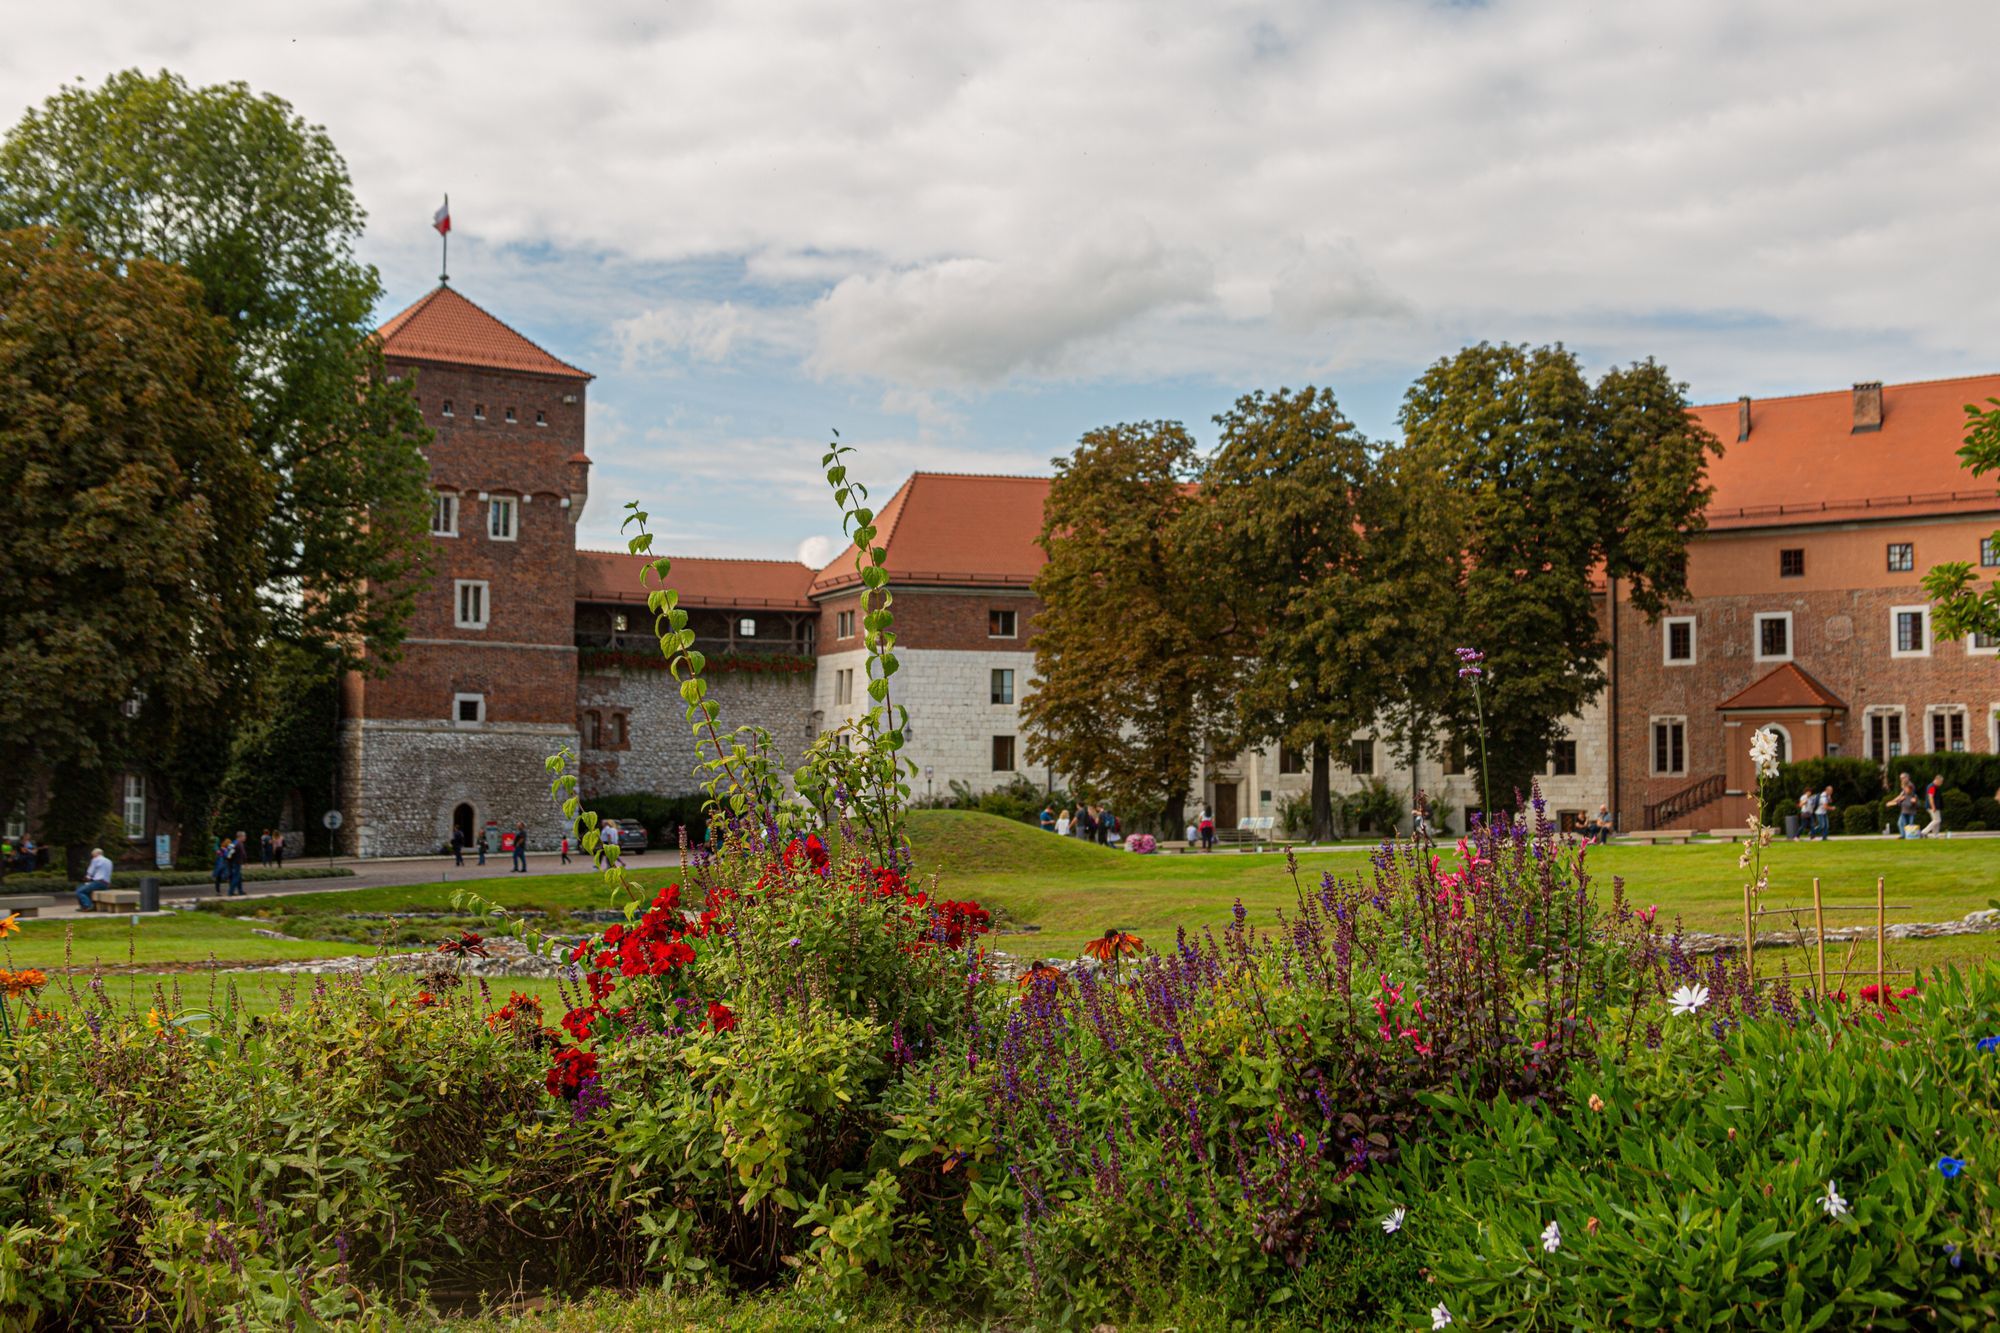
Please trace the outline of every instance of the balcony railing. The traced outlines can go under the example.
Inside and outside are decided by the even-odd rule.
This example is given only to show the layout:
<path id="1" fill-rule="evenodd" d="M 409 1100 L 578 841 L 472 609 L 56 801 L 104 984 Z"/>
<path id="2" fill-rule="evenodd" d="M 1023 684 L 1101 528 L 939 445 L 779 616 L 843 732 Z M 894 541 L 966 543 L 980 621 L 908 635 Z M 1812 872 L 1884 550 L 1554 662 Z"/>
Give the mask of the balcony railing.
<path id="1" fill-rule="evenodd" d="M 717 656 L 727 654 L 772 654 L 806 656 L 814 652 L 811 635 L 781 637 L 774 635 L 730 639 L 726 637 L 697 635 L 694 648 L 705 655 Z M 656 636 L 643 632 L 580 631 L 575 632 L 575 644 L 579 649 L 658 654 L 659 644 Z"/>

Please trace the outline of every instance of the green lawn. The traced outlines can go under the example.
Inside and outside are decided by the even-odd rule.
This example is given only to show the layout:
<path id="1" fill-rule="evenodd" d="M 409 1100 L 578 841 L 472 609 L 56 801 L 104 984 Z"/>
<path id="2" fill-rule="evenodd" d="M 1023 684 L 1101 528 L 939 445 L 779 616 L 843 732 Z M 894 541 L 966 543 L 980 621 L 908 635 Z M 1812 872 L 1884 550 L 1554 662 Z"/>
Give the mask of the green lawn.
<path id="1" fill-rule="evenodd" d="M 1006 924 L 1037 929 L 996 939 L 996 946 L 1018 954 L 1074 957 L 1085 941 L 1114 925 L 1166 945 L 1177 928 L 1221 924 L 1239 897 L 1256 920 L 1266 922 L 1295 899 L 1283 857 L 1275 854 L 1165 854 L 1143 857 L 1054 837 L 1029 826 L 971 812 L 919 811 L 911 817 L 918 875 L 947 897 L 974 899 L 1005 912 Z M 1812 876 L 1821 877 L 1827 902 L 1872 903 L 1877 875 L 1886 879 L 1889 902 L 1912 907 L 1891 920 L 1945 921 L 2000 898 L 2000 840 L 1966 839 L 1919 843 L 1862 837 L 1822 843 L 1776 843 L 1767 854 L 1773 870 L 1766 906 L 1809 905 Z M 1695 930 L 1732 931 L 1740 928 L 1742 872 L 1734 843 L 1677 846 L 1619 846 L 1589 849 L 1585 864 L 1603 892 L 1621 876 L 1634 903 L 1660 905 L 1664 921 L 1678 917 Z M 274 941 L 251 935 L 247 926 L 207 912 L 141 921 L 136 934 L 127 917 L 75 922 L 74 961 L 82 966 L 294 958 L 370 952 L 370 945 Z M 287 914 L 451 909 L 453 886 L 425 884 L 274 897 L 245 905 L 281 927 Z M 609 904 L 602 879 L 590 873 L 478 882 L 473 888 L 508 907 L 575 910 Z M 1980 937 L 1892 946 L 1900 957 L 1929 962 L 1970 961 L 2000 953 L 2000 933 Z M 9 944 L 21 965 L 46 966 L 63 962 L 62 924 L 31 921 Z M 1300 879 L 1310 888 L 1322 876 L 1368 873 L 1368 846 L 1300 854 Z M 655 854 L 632 862 L 640 882 L 659 885 L 678 875 L 672 858 Z M 1863 924 L 1864 914 L 1839 914 L 1830 924 Z"/>

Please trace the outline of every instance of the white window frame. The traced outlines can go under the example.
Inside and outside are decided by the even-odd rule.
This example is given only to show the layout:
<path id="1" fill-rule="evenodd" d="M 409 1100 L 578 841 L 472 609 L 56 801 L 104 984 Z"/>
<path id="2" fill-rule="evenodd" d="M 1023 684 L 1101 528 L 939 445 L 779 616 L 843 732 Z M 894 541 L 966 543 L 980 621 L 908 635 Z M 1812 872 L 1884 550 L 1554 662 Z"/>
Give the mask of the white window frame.
<path id="1" fill-rule="evenodd" d="M 1989 704 L 1987 713 L 1989 737 L 1989 753 L 2000 753 L 2000 701 L 1996 701 Z"/>
<path id="2" fill-rule="evenodd" d="M 122 812 L 126 839 L 139 842 L 145 838 L 147 793 L 145 775 L 127 773 L 124 778 Z"/>
<path id="3" fill-rule="evenodd" d="M 504 409 L 504 421 L 508 424 L 515 424 L 517 420 L 515 408 L 509 406 Z"/>
<path id="4" fill-rule="evenodd" d="M 1017 609 L 1002 607 L 989 607 L 989 628 L 987 638 L 1002 640 L 1014 640 L 1019 638 L 1019 618 Z M 1007 633 L 995 633 L 992 628 L 991 619 L 994 614 L 1003 614 L 1009 617 Z"/>
<path id="5" fill-rule="evenodd" d="M 1687 775 L 1689 757 L 1688 718 L 1684 715 L 1657 715 L 1649 718 L 1647 740 L 1648 774 L 1653 777 L 1683 777 Z M 1681 729 L 1680 757 L 1682 766 L 1678 769 L 1663 769 L 1658 766 L 1657 728 L 1663 725 L 1678 725 Z"/>
<path id="6" fill-rule="evenodd" d="M 453 418 L 454 416 L 452 401 L 447 399 L 442 401 L 441 408 L 441 416 L 444 418 Z"/>
<path id="7" fill-rule="evenodd" d="M 455 538 L 459 535 L 458 524 L 460 498 L 456 493 L 434 492 L 430 536 Z M 439 526 L 441 514 L 446 526 Z"/>
<path id="8" fill-rule="evenodd" d="M 1662 664 L 1669 667 L 1687 667 L 1697 665 L 1699 656 L 1697 618 L 1693 615 L 1664 617 L 1662 621 Z M 1684 625 L 1688 628 L 1689 656 L 1683 659 L 1671 657 L 1672 637 L 1672 628 L 1677 625 Z"/>
<path id="9" fill-rule="evenodd" d="M 836 613 L 836 640 L 844 640 L 855 637 L 856 615 L 856 610 L 841 610 Z"/>
<path id="10" fill-rule="evenodd" d="M 1781 763 L 1795 762 L 1798 758 L 1793 737 L 1787 726 L 1774 722 L 1768 722 L 1757 728 L 1758 731 L 1768 730 L 1777 734 L 1782 740 L 1782 752 L 1779 758 Z"/>
<path id="11" fill-rule="evenodd" d="M 27 817 L 25 808 L 17 806 L 13 812 L 7 815 L 4 824 L 4 836 L 18 845 L 27 836 Z"/>
<path id="12" fill-rule="evenodd" d="M 852 704 L 854 672 L 852 668 L 842 668 L 835 671 L 834 678 L 835 696 L 834 701 L 836 705 Z"/>
<path id="13" fill-rule="evenodd" d="M 1990 568 L 2000 566 L 2000 538 L 1990 536 L 1979 538 L 1979 565 L 1983 568 Z"/>
<path id="14" fill-rule="evenodd" d="M 485 695 L 481 693 L 462 693 L 454 693 L 452 706 L 451 721 L 456 726 L 472 726 L 483 725 L 487 720 Z M 474 703 L 476 714 L 472 719 L 467 719 L 462 716 L 462 705 L 468 702 Z"/>
<path id="15" fill-rule="evenodd" d="M 516 496 L 490 496 L 487 502 L 487 535 L 490 540 L 512 542 L 517 540 L 520 522 L 520 506 Z M 497 530 L 504 514 L 506 529 L 504 533 Z"/>
<path id="16" fill-rule="evenodd" d="M 1790 611 L 1776 612 L 1761 612 L 1753 615 L 1753 661 L 1760 663 L 1781 663 L 1794 661 L 1797 646 L 1795 638 L 1794 613 Z M 1781 655 L 1766 655 L 1763 651 L 1762 625 L 1770 620 L 1782 620 L 1786 627 L 1786 652 Z"/>
<path id="17" fill-rule="evenodd" d="M 1016 700 L 1015 682 L 1016 678 L 1014 668 L 990 668 L 989 681 L 989 700 L 991 706 L 1013 706 Z M 994 699 L 993 695 L 1001 693 L 1004 678 L 1004 698 Z"/>
<path id="18" fill-rule="evenodd" d="M 1925 736 L 1928 753 L 1954 753 L 1971 751 L 1972 735 L 1968 707 L 1961 704 L 1936 704 L 1925 707 Z M 1949 725 L 1947 724 L 1946 749 L 1940 750 L 1936 747 L 1934 731 L 1936 725 L 1934 719 L 1940 717 L 1948 717 L 1957 715 L 1962 721 L 1961 729 L 1964 745 L 1964 751 L 1952 751 L 1949 747 Z"/>
<path id="19" fill-rule="evenodd" d="M 2000 655 L 2000 635 L 1991 636 L 1994 641 L 1990 644 L 1982 646 L 1978 642 L 1979 635 L 1975 633 L 1968 633 L 1965 638 L 1966 651 L 1969 656 L 1993 656 Z"/>
<path id="20" fill-rule="evenodd" d="M 757 634 L 757 622 L 755 618 L 749 617 L 738 617 L 737 629 L 739 637 L 750 638 L 755 638 Z"/>
<path id="21" fill-rule="evenodd" d="M 1909 743 L 1907 709 L 1902 705 L 1874 705 L 1864 709 L 1862 719 L 1862 740 L 1865 756 L 1881 763 L 1886 763 L 1888 759 L 1912 753 Z M 1895 716 L 1899 719 L 1898 728 L 1901 738 L 1895 755 L 1879 753 L 1875 749 L 1873 719 L 1877 717 Z"/>
<path id="22" fill-rule="evenodd" d="M 474 421 L 483 421 L 485 418 L 485 409 L 483 403 L 475 403 L 473 417 Z"/>
<path id="23" fill-rule="evenodd" d="M 546 417 L 545 411 L 541 410 L 537 410 L 534 424 L 538 427 L 546 427 L 548 423 Z"/>
<path id="24" fill-rule="evenodd" d="M 454 628 L 484 630 L 489 626 L 491 610 L 489 581 L 484 580 L 453 580 L 453 594 Z M 477 608 L 477 618 L 468 618 L 465 614 L 468 591 L 476 590 Z"/>
<path id="25" fill-rule="evenodd" d="M 1928 604 L 1911 604 L 1891 607 L 1889 611 L 1889 656 L 1895 659 L 1927 658 L 1931 656 L 1931 622 Z M 1898 649 L 1899 616 L 1912 613 L 1919 615 L 1922 628 L 1921 648 L 1910 650 Z"/>

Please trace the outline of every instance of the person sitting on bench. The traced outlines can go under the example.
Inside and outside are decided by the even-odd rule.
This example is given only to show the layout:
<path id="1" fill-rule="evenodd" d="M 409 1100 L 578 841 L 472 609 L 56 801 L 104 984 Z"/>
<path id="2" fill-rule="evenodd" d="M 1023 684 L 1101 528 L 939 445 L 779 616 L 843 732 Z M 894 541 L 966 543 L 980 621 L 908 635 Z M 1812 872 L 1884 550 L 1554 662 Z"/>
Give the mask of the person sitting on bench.
<path id="1" fill-rule="evenodd" d="M 80 911 L 91 912 L 96 910 L 92 894 L 109 889 L 113 867 L 111 862 L 104 854 L 101 848 L 93 848 L 86 872 L 86 881 L 77 887 L 76 894 Z"/>

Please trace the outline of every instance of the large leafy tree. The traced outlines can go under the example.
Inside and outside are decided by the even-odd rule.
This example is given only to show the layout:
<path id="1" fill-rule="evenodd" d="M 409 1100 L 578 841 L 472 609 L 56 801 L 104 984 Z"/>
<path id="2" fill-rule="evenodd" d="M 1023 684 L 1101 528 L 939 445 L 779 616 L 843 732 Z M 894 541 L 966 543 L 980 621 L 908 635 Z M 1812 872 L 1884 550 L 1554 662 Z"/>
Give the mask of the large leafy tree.
<path id="1" fill-rule="evenodd" d="M 1220 605 L 1204 568 L 1180 538 L 1180 527 L 1192 503 L 1189 482 L 1197 462 L 1193 440 L 1178 422 L 1144 422 L 1091 430 L 1068 457 L 1056 459 L 1040 540 L 1048 558 L 1034 585 L 1043 603 L 1034 638 L 1037 678 L 1022 704 L 1030 759 L 1053 767 L 1077 785 L 1106 795 L 1115 810 L 1158 815 L 1169 830 L 1181 827 L 1197 761 L 1220 717 L 1218 697 L 1228 674 Z"/>
<path id="2" fill-rule="evenodd" d="M 45 786 L 53 800 L 45 834 L 54 842 L 85 842 L 97 833 L 111 804 L 111 776 L 212 725 L 210 711 L 241 685 L 258 623 L 254 598 L 271 499 L 269 477 L 249 445 L 226 326 L 208 311 L 199 285 L 169 265 L 93 255 L 67 235 L 25 228 L 0 233 L 0 532 L 0 601 L 7 609 L 7 633 L 0 637 L 0 810 L 12 809 L 31 791 Z"/>
<path id="3" fill-rule="evenodd" d="M 151 256 L 178 265 L 198 282 L 206 308 L 229 323 L 237 389 L 248 410 L 246 435 L 276 483 L 275 497 L 259 533 L 265 561 L 254 577 L 267 630 L 276 638 L 337 648 L 351 665 L 392 660 L 408 619 L 426 546 L 426 436 L 408 384 L 386 378 L 371 333 L 380 280 L 353 252 L 364 221 L 339 154 L 324 131 L 301 120 L 287 103 L 236 84 L 193 89 L 176 75 L 125 71 L 96 88 L 67 87 L 21 119 L 0 146 L 0 227 L 45 224 L 75 230 L 94 251 L 118 259 Z"/>
<path id="4" fill-rule="evenodd" d="M 1598 614 L 1599 584 L 1608 576 L 1634 607 L 1651 619 L 1686 592 L 1688 541 L 1704 527 L 1707 458 L 1721 447 L 1689 414 L 1684 386 L 1652 360 L 1609 371 L 1593 387 L 1567 349 L 1482 343 L 1436 363 L 1407 392 L 1401 415 L 1404 440 L 1398 466 L 1437 478 L 1450 531 L 1462 550 L 1453 589 L 1460 643 L 1485 650 L 1486 779 L 1497 803 L 1528 789 L 1568 718 L 1602 690 L 1606 647 Z M 1439 706 L 1462 736 L 1478 725 L 1468 695 L 1457 691 Z"/>
<path id="5" fill-rule="evenodd" d="M 2000 580 L 1991 581 L 1983 590 L 1977 585 L 1975 567 L 1969 562 L 1945 562 L 1936 566 L 1925 576 L 1924 587 L 1935 606 L 1935 630 L 1941 639 L 1959 639 L 1976 634 L 2000 637 Z M 1967 431 L 1959 455 L 1974 477 L 2000 472 L 2000 399 L 1989 399 L 1987 406 L 1967 405 Z M 2000 544 L 2000 532 L 1994 533 L 1991 541 Z"/>
<path id="6" fill-rule="evenodd" d="M 1187 528 L 1190 545 L 1222 578 L 1220 597 L 1239 630 L 1230 647 L 1237 670 L 1233 742 L 1244 745 L 1281 744 L 1310 753 L 1312 834 L 1317 840 L 1334 836 L 1330 763 L 1347 752 L 1351 733 L 1372 721 L 1384 696 L 1384 669 L 1358 598 L 1374 577 L 1367 563 L 1366 496 L 1375 479 L 1369 444 L 1341 412 L 1331 390 L 1310 388 L 1246 395 L 1217 419 L 1220 443 L 1202 473 L 1201 505 Z"/>

